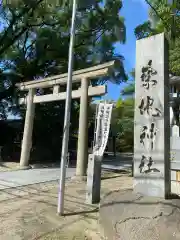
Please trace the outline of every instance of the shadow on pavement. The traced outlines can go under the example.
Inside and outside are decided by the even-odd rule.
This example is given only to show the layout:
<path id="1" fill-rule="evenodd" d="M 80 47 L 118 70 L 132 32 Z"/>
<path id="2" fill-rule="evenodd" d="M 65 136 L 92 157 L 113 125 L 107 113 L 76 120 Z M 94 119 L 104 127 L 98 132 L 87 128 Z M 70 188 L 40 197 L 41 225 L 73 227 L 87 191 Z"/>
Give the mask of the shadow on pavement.
<path id="1" fill-rule="evenodd" d="M 99 208 L 98 207 L 92 210 L 82 211 L 81 211 L 66 213 L 65 212 L 64 216 L 70 216 L 79 215 L 83 215 L 91 213 L 94 213 L 99 211 Z"/>

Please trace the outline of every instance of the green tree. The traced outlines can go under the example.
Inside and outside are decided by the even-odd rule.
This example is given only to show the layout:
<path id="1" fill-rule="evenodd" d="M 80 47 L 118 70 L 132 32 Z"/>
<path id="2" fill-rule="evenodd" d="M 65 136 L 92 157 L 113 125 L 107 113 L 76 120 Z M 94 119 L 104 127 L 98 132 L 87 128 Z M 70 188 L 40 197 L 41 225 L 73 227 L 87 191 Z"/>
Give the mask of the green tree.
<path id="1" fill-rule="evenodd" d="M 174 46 L 170 48 L 170 58 L 169 56 L 170 64 L 170 69 L 172 74 L 178 76 L 180 76 L 180 38 L 178 39 L 176 39 L 175 42 Z"/>
<path id="2" fill-rule="evenodd" d="M 8 100 L 12 99 L 14 87 L 15 83 L 21 81 L 35 79 L 49 75 L 65 72 L 67 71 L 69 36 L 70 38 L 69 30 L 72 10 L 70 5 L 62 9 L 53 5 L 49 6 L 40 0 L 35 6 L 34 3 L 26 5 L 26 1 L 22 1 L 22 8 L 15 5 L 6 6 L 2 7 L 2 13 L 1 15 L 2 21 L 6 23 L 1 33 L 1 40 L 3 48 L 0 49 L 1 71 L 1 78 L 0 101 Z M 79 69 L 114 59 L 119 59 L 120 63 L 115 79 L 117 83 L 126 80 L 126 76 L 123 65 L 123 57 L 119 55 L 114 55 L 114 49 L 113 44 L 118 41 L 124 43 L 126 39 L 125 27 L 123 18 L 118 15 L 122 7 L 122 2 L 118 0 L 111 2 L 107 1 L 104 6 L 100 5 L 101 1 L 97 1 L 90 11 L 84 9 L 77 13 L 77 24 L 76 33 L 75 54 L 74 69 Z M 19 31 L 19 35 L 11 40 L 10 36 L 14 36 Z M 99 79 L 101 83 L 107 80 L 107 79 Z"/>
<path id="3" fill-rule="evenodd" d="M 131 151 L 133 150 L 134 134 L 133 135 L 134 129 L 134 98 L 130 97 L 125 100 L 123 100 L 120 98 L 117 102 L 116 109 L 117 125 L 116 123 L 117 133 L 117 150 L 122 152 L 127 151 Z"/>
<path id="4" fill-rule="evenodd" d="M 158 33 L 165 32 L 166 36 L 169 41 L 170 45 L 170 72 L 174 75 L 180 75 L 180 47 L 179 49 L 180 43 L 180 14 L 179 16 L 180 10 L 180 5 L 179 1 L 173 1 L 176 3 L 171 4 L 164 0 L 148 0 L 147 2 L 149 3 L 150 7 L 149 16 L 150 20 L 136 27 L 135 32 L 136 38 L 139 39 L 153 35 Z"/>
<path id="5" fill-rule="evenodd" d="M 131 69 L 133 70 L 130 72 L 131 79 L 123 89 L 121 92 L 121 95 L 127 97 L 128 95 L 128 97 L 133 95 L 135 92 L 135 69 Z"/>
<path id="6" fill-rule="evenodd" d="M 67 6 L 59 8 L 53 4 L 49 6 L 42 1 L 35 7 L 34 2 L 30 3 L 22 0 L 22 5 L 15 5 L 13 4 L 2 7 L 1 19 L 5 24 L 0 36 L 3 43 L 6 47 L 0 51 L 0 80 L 0 102 L 3 106 L 4 111 L 2 115 L 6 116 L 7 112 L 18 113 L 24 118 L 24 107 L 19 107 L 16 103 L 16 98 L 24 94 L 16 91 L 14 87 L 16 83 L 52 75 L 67 72 L 68 52 L 70 33 L 70 25 L 72 10 L 71 6 Z M 83 9 L 77 13 L 77 19 L 75 43 L 75 54 L 74 69 L 78 69 L 87 67 L 107 61 L 117 59 L 121 62 L 116 70 L 116 75 L 115 80 L 117 84 L 126 81 L 127 77 L 123 67 L 123 56 L 114 54 L 114 43 L 118 42 L 125 43 L 126 37 L 126 31 L 123 18 L 118 14 L 122 8 L 122 0 L 108 1 L 103 6 L 100 0 L 89 10 Z M 34 131 L 34 145 L 42 147 L 49 150 L 46 156 L 50 158 L 49 154 L 53 152 L 57 157 L 60 152 L 61 137 L 63 125 L 64 107 L 64 101 L 45 104 L 40 104 L 36 106 L 36 113 Z M 79 101 L 72 101 L 72 113 L 71 134 L 77 133 L 78 125 L 78 107 Z M 108 77 L 101 79 L 97 79 L 96 84 L 101 84 L 108 80 Z M 46 90 L 38 90 L 38 94 L 48 93 L 52 90 L 47 88 Z M 14 36 L 19 31 L 19 35 L 14 40 L 10 40 L 10 36 Z M 29 12 L 22 15 L 23 9 L 29 8 Z M 66 85 L 60 88 L 65 91 Z M 13 16 L 15 16 L 16 21 L 12 21 Z M 25 31 L 20 31 L 22 27 Z M 8 44 L 2 39 L 6 39 Z"/>
<path id="7" fill-rule="evenodd" d="M 122 151 L 133 151 L 134 137 L 134 103 L 135 83 L 135 69 L 131 69 L 133 70 L 130 73 L 130 79 L 124 87 L 121 92 L 121 96 L 118 100 L 116 106 L 114 110 L 114 115 L 116 120 L 112 121 L 114 122 L 114 128 L 116 128 L 117 136 L 117 150 Z M 123 97 L 125 97 L 124 101 L 122 98 Z"/>

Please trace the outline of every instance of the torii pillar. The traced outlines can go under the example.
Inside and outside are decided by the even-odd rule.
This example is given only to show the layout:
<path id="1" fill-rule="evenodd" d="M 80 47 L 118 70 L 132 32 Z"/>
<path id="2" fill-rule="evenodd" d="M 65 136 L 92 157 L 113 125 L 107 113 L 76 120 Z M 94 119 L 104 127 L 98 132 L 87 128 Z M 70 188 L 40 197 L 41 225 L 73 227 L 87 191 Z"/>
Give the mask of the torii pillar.
<path id="1" fill-rule="evenodd" d="M 81 91 L 80 106 L 79 121 L 79 125 L 78 144 L 77 159 L 76 172 L 76 176 L 77 176 L 81 177 L 86 175 L 86 172 L 88 160 L 88 91 L 89 83 L 88 79 L 84 78 L 81 81 Z"/>
<path id="2" fill-rule="evenodd" d="M 24 127 L 24 131 L 22 143 L 20 162 L 20 168 L 24 168 L 22 169 L 28 168 L 29 162 L 30 153 L 32 145 L 32 138 L 33 126 L 35 111 L 35 104 L 33 101 L 34 96 L 35 92 L 35 89 L 29 89 L 29 91 L 27 99 L 27 106 L 25 120 Z"/>

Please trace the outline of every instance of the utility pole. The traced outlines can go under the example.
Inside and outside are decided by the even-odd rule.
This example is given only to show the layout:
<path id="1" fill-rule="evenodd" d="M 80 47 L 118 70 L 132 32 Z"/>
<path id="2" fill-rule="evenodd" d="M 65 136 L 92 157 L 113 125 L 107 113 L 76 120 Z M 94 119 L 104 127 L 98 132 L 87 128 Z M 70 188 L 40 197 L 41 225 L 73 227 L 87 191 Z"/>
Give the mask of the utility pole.
<path id="1" fill-rule="evenodd" d="M 63 136 L 62 145 L 61 160 L 60 179 L 58 195 L 58 208 L 57 210 L 59 215 L 63 215 L 64 213 L 64 193 L 65 189 L 66 169 L 66 163 L 68 155 L 69 132 L 70 120 L 71 103 L 72 93 L 72 81 L 73 69 L 74 49 L 75 29 L 76 14 L 77 8 L 77 7 L 82 8 L 91 8 L 93 4 L 95 4 L 96 0 L 72 0 L 73 2 L 72 12 L 71 29 L 70 38 L 69 51 L 68 72 L 67 86 L 66 95 L 66 103 L 65 108 L 64 125 Z M 69 3 L 70 5 L 70 0 Z"/>
<path id="2" fill-rule="evenodd" d="M 71 25 L 70 41 L 69 50 L 68 74 L 67 84 L 66 99 L 65 111 L 64 122 L 63 138 L 62 145 L 61 160 L 60 179 L 58 195 L 58 213 L 59 215 L 63 215 L 64 211 L 64 194 L 65 188 L 66 168 L 66 164 L 68 152 L 69 135 L 70 119 L 71 104 L 72 92 L 72 81 L 73 67 L 74 51 L 73 53 L 75 34 L 75 24 L 76 16 L 77 4 L 77 0 L 73 0 L 72 18 Z"/>

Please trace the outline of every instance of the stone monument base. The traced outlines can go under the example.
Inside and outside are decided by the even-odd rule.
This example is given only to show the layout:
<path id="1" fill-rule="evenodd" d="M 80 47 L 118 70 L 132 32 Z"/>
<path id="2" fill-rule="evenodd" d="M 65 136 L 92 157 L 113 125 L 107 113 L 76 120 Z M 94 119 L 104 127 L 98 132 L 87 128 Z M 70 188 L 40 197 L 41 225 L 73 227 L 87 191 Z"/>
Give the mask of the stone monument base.
<path id="1" fill-rule="evenodd" d="M 89 154 L 88 162 L 87 179 L 87 188 L 86 199 L 86 203 L 91 204 L 95 204 L 100 202 L 100 197 L 101 179 L 101 169 L 102 157 L 94 155 L 95 154 Z"/>
<path id="2" fill-rule="evenodd" d="M 169 240 L 171 239 L 176 240 L 180 240 L 180 199 L 165 200 L 161 198 L 151 197 L 145 197 L 140 194 L 136 194 L 131 190 L 121 190 L 113 192 L 106 197 L 101 201 L 100 212 L 100 223 L 104 233 L 106 237 L 110 240 L 115 239 L 132 240 L 150 240 L 154 239 L 159 240 Z"/>

